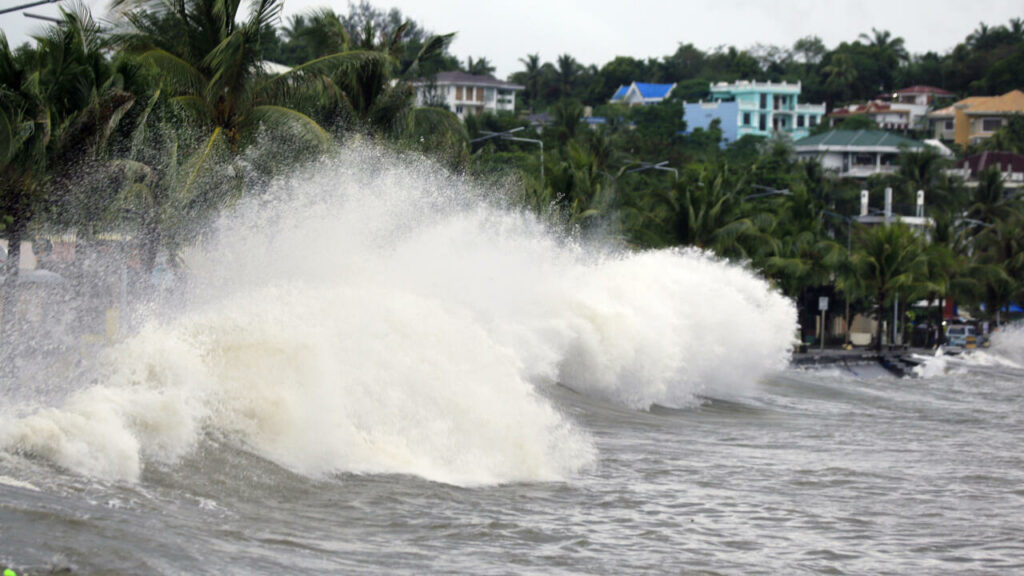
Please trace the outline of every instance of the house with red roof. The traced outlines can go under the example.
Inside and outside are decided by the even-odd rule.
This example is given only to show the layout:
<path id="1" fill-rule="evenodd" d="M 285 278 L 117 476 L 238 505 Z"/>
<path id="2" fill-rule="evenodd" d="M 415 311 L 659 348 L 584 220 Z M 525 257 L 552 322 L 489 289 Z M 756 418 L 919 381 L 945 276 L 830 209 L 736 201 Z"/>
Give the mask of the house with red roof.
<path id="1" fill-rule="evenodd" d="M 955 98 L 955 94 L 946 90 L 932 86 L 922 85 L 916 85 L 898 90 L 892 93 L 884 93 L 879 95 L 877 99 L 890 101 L 903 104 L 915 104 L 933 107 L 943 100 L 951 100 Z"/>
<path id="2" fill-rule="evenodd" d="M 835 126 L 843 120 L 852 116 L 862 115 L 870 118 L 883 130 L 906 132 L 913 129 L 925 127 L 924 119 L 929 109 L 927 105 L 914 103 L 886 102 L 879 100 L 873 100 L 865 104 L 856 104 L 836 109 L 828 115 L 830 126 Z"/>
<path id="3" fill-rule="evenodd" d="M 956 168 L 947 172 L 963 178 L 967 186 L 977 186 L 980 174 L 987 169 L 994 168 L 1000 173 L 1004 188 L 1011 190 L 1018 190 L 1024 187 L 1024 155 L 1000 151 L 987 151 L 968 156 L 958 162 Z"/>

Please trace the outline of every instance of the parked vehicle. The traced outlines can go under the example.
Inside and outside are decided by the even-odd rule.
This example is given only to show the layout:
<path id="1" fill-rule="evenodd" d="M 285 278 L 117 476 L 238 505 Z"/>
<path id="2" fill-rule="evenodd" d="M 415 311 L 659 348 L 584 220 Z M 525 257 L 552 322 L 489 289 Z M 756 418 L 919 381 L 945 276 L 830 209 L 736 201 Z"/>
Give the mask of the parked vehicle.
<path id="1" fill-rule="evenodd" d="M 980 334 L 976 326 L 969 324 L 951 324 L 946 327 L 945 336 L 946 346 L 955 348 L 970 349 L 987 346 L 988 342 L 987 336 Z"/>

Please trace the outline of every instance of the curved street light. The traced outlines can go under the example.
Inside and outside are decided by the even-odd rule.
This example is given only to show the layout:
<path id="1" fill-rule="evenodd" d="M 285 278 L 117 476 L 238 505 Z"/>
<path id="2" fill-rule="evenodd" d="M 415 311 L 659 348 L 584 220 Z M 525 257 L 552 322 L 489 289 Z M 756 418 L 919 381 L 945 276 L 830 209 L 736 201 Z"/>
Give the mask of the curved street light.
<path id="1" fill-rule="evenodd" d="M 496 138 L 503 140 L 538 144 L 540 148 L 540 168 L 541 188 L 543 192 L 545 182 L 544 167 L 544 149 L 543 142 L 538 139 L 515 137 L 511 135 L 525 129 L 525 125 L 502 132 L 484 131 L 480 131 L 484 136 L 470 140 L 470 144 L 474 144 L 480 142 Z"/>
<path id="2" fill-rule="evenodd" d="M 678 170 L 667 166 L 668 161 L 662 161 L 657 163 L 653 163 L 644 161 L 638 161 L 639 167 L 624 171 L 625 174 L 640 172 L 648 170 L 654 170 L 669 171 L 673 173 L 676 181 L 678 181 Z"/>
<path id="3" fill-rule="evenodd" d="M 742 197 L 741 201 L 745 201 L 749 199 L 764 197 L 781 195 L 788 196 L 792 196 L 792 193 L 787 189 L 777 189 L 772 187 L 754 184 L 751 188 L 763 190 L 765 191 L 763 192 L 752 194 Z"/>
<path id="4" fill-rule="evenodd" d="M 46 4 L 56 3 L 62 0 L 39 0 L 34 2 L 33 2 L 8 8 L 0 9 L 0 15 L 12 12 L 23 10 L 29 8 Z"/>

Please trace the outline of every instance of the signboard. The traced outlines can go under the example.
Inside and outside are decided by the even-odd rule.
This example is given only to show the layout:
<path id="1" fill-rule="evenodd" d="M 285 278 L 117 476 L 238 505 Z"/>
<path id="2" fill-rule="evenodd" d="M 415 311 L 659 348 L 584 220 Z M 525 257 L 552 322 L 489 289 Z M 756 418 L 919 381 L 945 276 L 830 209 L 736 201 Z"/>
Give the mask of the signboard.
<path id="1" fill-rule="evenodd" d="M 819 311 L 827 311 L 828 309 L 829 302 L 829 298 L 827 297 L 819 297 Z"/>

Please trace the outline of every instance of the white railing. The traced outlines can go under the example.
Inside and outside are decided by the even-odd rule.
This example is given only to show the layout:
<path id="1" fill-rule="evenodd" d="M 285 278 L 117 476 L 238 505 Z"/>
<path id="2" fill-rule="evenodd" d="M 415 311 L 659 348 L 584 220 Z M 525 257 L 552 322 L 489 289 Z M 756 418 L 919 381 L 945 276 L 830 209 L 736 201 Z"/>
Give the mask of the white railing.
<path id="1" fill-rule="evenodd" d="M 852 166 L 845 171 L 840 173 L 840 177 L 846 177 L 863 178 L 878 174 L 891 174 L 897 172 L 898 166 L 884 165 L 881 166 L 867 165 L 862 166 Z"/>

